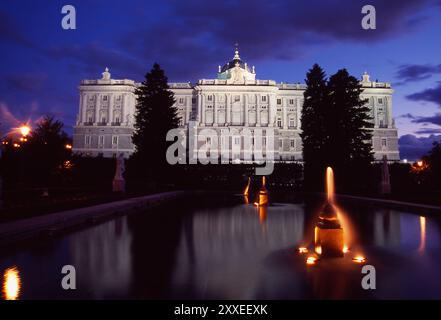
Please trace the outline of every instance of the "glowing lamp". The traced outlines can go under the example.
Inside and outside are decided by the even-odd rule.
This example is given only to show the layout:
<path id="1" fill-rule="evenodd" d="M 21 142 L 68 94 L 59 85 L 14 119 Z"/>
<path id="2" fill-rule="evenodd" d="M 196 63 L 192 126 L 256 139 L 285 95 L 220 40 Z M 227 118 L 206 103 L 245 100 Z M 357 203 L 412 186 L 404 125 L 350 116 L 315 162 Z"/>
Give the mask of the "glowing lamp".
<path id="1" fill-rule="evenodd" d="M 300 247 L 299 246 L 298 251 L 300 254 L 308 253 L 308 249 L 305 247 Z"/>
<path id="2" fill-rule="evenodd" d="M 342 250 L 343 252 L 344 253 L 350 252 L 349 251 L 349 249 L 347 245 L 344 245 Z"/>
<path id="3" fill-rule="evenodd" d="M 317 258 L 313 256 L 309 256 L 306 261 L 306 264 L 309 265 L 314 265 L 316 263 L 317 259 Z"/>
<path id="4" fill-rule="evenodd" d="M 19 130 L 22 136 L 24 137 L 28 135 L 30 133 L 31 129 L 28 125 L 24 125 L 20 127 Z"/>
<path id="5" fill-rule="evenodd" d="M 357 256 L 352 259 L 355 263 L 362 263 L 366 262 L 366 258 L 362 256 Z"/>

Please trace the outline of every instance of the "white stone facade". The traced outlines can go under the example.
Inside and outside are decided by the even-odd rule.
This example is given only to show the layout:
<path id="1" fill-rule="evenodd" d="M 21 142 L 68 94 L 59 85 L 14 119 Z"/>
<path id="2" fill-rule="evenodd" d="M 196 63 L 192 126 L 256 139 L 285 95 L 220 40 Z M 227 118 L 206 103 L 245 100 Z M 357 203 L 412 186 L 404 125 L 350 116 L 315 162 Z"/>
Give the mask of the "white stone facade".
<path id="1" fill-rule="evenodd" d="M 303 94 L 306 88 L 304 84 L 277 83 L 272 80 L 257 80 L 254 66 L 251 68 L 241 60 L 237 48 L 233 59 L 218 70 L 217 79 L 201 79 L 197 84 L 185 83 L 170 83 L 170 88 L 175 93 L 176 106 L 180 119 L 180 129 L 187 130 L 191 120 L 197 135 L 201 136 L 203 129 L 211 128 L 220 136 L 222 132 L 234 129 L 241 135 L 252 134 L 257 130 L 265 135 L 266 131 L 274 132 L 274 136 L 267 137 L 274 140 L 274 159 L 278 161 L 302 161 L 302 144 L 300 136 L 301 109 L 303 104 Z M 138 84 L 130 80 L 112 80 L 106 68 L 101 80 L 82 80 L 80 87 L 80 109 L 74 132 L 74 151 L 94 156 L 100 154 L 106 157 L 122 154 L 127 157 L 134 149 L 130 139 L 133 129 L 134 116 L 136 101 L 134 90 Z M 371 82 L 366 72 L 361 81 L 364 90 L 362 96 L 367 99 L 374 120 L 373 143 L 375 159 L 380 160 L 385 154 L 389 160 L 399 160 L 398 137 L 392 114 L 392 96 L 393 92 L 390 83 Z M 229 149 L 233 152 L 234 145 L 239 148 L 238 155 L 243 158 L 243 139 L 239 137 L 229 143 Z M 199 137 L 198 148 L 206 142 L 204 137 Z M 218 141 L 217 146 L 221 146 L 224 142 Z"/>

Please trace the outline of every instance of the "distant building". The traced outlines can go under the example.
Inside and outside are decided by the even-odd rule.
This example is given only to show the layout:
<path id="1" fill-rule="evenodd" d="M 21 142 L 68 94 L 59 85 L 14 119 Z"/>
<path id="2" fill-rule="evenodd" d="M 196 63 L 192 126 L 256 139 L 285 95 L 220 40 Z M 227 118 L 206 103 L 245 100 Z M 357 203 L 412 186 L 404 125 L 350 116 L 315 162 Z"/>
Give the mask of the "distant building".
<path id="1" fill-rule="evenodd" d="M 240 58 L 237 47 L 233 59 L 223 66 L 219 66 L 216 79 L 200 79 L 197 84 L 185 83 L 169 83 L 171 90 L 175 93 L 176 105 L 180 119 L 180 128 L 187 129 L 190 121 L 194 121 L 196 134 L 200 136 L 200 131 L 207 128 L 214 130 L 219 134 L 223 131 L 235 128 L 241 133 L 248 134 L 258 129 L 265 134 L 266 128 L 274 129 L 274 149 L 275 161 L 302 161 L 302 144 L 300 136 L 300 123 L 303 94 L 307 86 L 303 84 L 276 83 L 272 80 L 257 80 L 254 66 L 250 66 Z M 112 80 L 107 67 L 100 80 L 83 80 L 79 86 L 80 96 L 79 112 L 74 130 L 73 151 L 79 153 L 94 156 L 114 157 L 122 153 L 126 158 L 135 150 L 131 140 L 133 129 L 136 98 L 134 91 L 140 84 L 130 80 Z M 374 158 L 380 161 L 385 154 L 389 160 L 399 160 L 397 131 L 392 114 L 392 89 L 390 84 L 370 81 L 369 75 L 365 72 L 360 83 L 364 89 L 362 97 L 367 99 L 374 120 L 373 141 Z M 230 142 L 231 151 L 236 146 L 240 157 L 243 140 L 239 137 Z M 204 141 L 203 136 L 198 146 Z M 206 143 L 210 142 L 208 137 Z"/>

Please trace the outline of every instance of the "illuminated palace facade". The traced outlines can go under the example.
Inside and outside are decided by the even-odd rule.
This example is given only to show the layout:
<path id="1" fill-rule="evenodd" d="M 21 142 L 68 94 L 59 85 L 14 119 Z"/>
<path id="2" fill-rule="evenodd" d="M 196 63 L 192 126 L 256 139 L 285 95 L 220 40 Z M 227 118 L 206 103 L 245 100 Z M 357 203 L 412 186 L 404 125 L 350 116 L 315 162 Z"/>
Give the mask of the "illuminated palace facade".
<path id="1" fill-rule="evenodd" d="M 271 137 L 275 161 L 302 161 L 301 127 L 300 123 L 304 92 L 307 86 L 299 83 L 277 83 L 272 80 L 257 80 L 255 68 L 242 61 L 236 48 L 233 59 L 223 66 L 219 66 L 216 79 L 200 79 L 197 84 L 185 83 L 168 83 L 175 96 L 175 105 L 179 115 L 181 131 L 198 135 L 198 146 L 211 143 L 211 138 L 202 136 L 207 128 L 216 131 L 219 137 L 225 132 L 234 128 L 239 135 L 230 142 L 230 150 L 239 150 L 238 155 L 243 155 L 241 147 L 244 139 L 240 135 L 251 134 L 258 131 L 263 135 L 272 131 Z M 73 146 L 74 152 L 91 156 L 113 157 L 122 155 L 127 158 L 134 150 L 131 138 L 133 129 L 136 100 L 135 90 L 140 84 L 128 79 L 118 80 L 112 79 L 107 67 L 99 80 L 82 80 L 79 88 L 80 98 L 79 111 L 74 129 L 74 139 Z M 371 81 L 369 76 L 366 72 L 362 77 L 361 84 L 363 89 L 362 98 L 367 99 L 374 125 L 372 142 L 375 159 L 380 160 L 385 154 L 389 160 L 399 160 L 397 131 L 392 114 L 392 98 L 393 90 L 389 83 Z M 194 130 L 188 131 L 190 124 Z M 218 147 L 223 143 L 217 142 Z"/>

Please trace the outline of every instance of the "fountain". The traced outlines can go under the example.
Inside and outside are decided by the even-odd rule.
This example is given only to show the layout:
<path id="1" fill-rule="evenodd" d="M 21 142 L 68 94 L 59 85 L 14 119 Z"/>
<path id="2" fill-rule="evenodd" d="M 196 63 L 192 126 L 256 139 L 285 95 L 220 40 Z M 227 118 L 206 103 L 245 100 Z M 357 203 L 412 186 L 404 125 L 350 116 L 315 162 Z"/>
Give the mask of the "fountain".
<path id="1" fill-rule="evenodd" d="M 268 204 L 268 193 L 266 187 L 266 177 L 264 176 L 262 176 L 262 183 L 261 187 L 258 192 L 257 200 L 254 204 L 257 206 L 269 205 Z"/>
<path id="2" fill-rule="evenodd" d="M 248 181 L 243 193 L 243 194 L 246 198 L 249 194 L 250 185 L 251 181 L 250 177 L 248 177 Z"/>
<path id="3" fill-rule="evenodd" d="M 345 249 L 343 230 L 337 212 L 337 208 L 334 203 L 334 177 L 332 168 L 327 167 L 326 172 L 326 182 L 327 200 L 325 204 L 322 208 L 319 215 L 319 220 L 314 231 L 314 241 L 316 253 L 324 257 L 343 257 Z"/>

